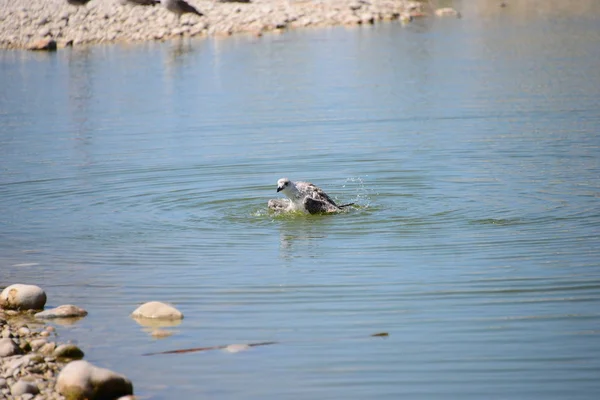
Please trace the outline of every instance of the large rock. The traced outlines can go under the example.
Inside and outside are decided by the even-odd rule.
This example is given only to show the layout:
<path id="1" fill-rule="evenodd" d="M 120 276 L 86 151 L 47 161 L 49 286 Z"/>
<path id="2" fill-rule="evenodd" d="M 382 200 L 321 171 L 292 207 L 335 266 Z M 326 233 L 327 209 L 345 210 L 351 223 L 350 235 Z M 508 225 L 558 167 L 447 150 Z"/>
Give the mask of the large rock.
<path id="1" fill-rule="evenodd" d="M 158 319 L 173 320 L 182 319 L 183 315 L 180 311 L 173 307 L 164 303 L 153 301 L 144 304 L 137 308 L 131 315 L 134 318 L 145 318 Z"/>
<path id="2" fill-rule="evenodd" d="M 57 391 L 70 400 L 88 399 L 89 400 L 111 400 L 124 396 L 133 394 L 133 387 L 131 381 L 124 376 L 107 369 L 97 367 L 86 361 L 81 360 L 68 363 L 59 374 L 56 386 Z"/>
<path id="3" fill-rule="evenodd" d="M 8 309 L 24 310 L 33 309 L 43 309 L 47 299 L 45 292 L 39 287 L 34 285 L 14 284 L 5 288 L 0 295 L 0 307 Z"/>
<path id="4" fill-rule="evenodd" d="M 61 305 L 61 306 L 51 309 L 40 312 L 35 314 L 36 318 L 44 319 L 63 318 L 68 318 L 83 317 L 87 315 L 87 311 L 83 309 L 73 305 Z"/>
<path id="5" fill-rule="evenodd" d="M 20 354 L 23 352 L 20 348 L 12 339 L 8 338 L 3 338 L 1 339 L 0 340 L 0 357 L 6 357 L 15 355 Z"/>

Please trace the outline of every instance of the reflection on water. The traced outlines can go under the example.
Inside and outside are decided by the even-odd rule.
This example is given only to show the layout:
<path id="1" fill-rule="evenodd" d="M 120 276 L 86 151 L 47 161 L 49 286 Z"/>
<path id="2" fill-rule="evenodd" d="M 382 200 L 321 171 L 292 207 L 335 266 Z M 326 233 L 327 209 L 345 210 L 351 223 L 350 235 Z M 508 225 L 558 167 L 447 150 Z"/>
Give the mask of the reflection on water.
<path id="1" fill-rule="evenodd" d="M 151 398 L 438 398 L 595 398 L 599 390 L 598 304 L 600 300 L 598 266 L 599 130 L 598 14 L 534 14 L 525 2 L 510 2 L 506 10 L 479 14 L 484 1 L 461 8 L 464 18 L 421 21 L 404 27 L 399 24 L 286 32 L 281 35 L 193 40 L 63 50 L 52 55 L 0 52 L 0 210 L 0 285 L 21 282 L 42 285 L 48 294 L 48 307 L 73 303 L 90 311 L 88 317 L 56 329 L 64 340 L 77 340 L 89 361 L 123 372 L 134 381 L 137 394 Z M 280 177 L 313 181 L 339 201 L 358 203 L 346 212 L 329 216 L 273 215 L 266 206 Z M 171 302 L 187 316 L 177 327 L 140 325 L 128 316 L 139 303 L 154 300 Z M 237 353 L 213 352 L 140 357 L 167 350 L 273 341 L 280 343 Z M 381 330 L 391 334 L 386 340 L 338 340 L 365 337 Z"/>

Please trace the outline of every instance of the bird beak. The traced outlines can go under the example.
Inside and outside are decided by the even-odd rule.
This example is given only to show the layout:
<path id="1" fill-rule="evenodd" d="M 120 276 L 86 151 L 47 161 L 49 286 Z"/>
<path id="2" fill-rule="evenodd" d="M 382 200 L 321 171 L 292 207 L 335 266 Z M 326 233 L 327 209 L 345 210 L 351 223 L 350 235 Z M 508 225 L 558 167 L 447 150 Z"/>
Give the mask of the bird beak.
<path id="1" fill-rule="evenodd" d="M 278 187 L 277 190 L 277 192 L 279 192 L 284 189 L 282 187 Z"/>

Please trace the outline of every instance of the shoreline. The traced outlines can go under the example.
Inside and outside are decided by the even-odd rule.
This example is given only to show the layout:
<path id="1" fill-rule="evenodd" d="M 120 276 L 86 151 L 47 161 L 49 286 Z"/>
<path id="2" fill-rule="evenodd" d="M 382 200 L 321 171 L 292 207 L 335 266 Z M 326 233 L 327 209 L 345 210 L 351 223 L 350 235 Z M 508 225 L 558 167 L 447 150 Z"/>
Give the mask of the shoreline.
<path id="1" fill-rule="evenodd" d="M 0 49 L 27 49 L 36 43 L 53 41 L 58 48 L 80 45 L 156 41 L 162 41 L 179 37 L 229 36 L 234 34 L 243 33 L 259 36 L 266 32 L 274 32 L 311 26 L 324 26 L 374 24 L 381 21 L 399 20 L 406 22 L 415 17 L 423 17 L 431 14 L 427 2 L 390 0 L 361 0 L 295 1 L 255 0 L 250 3 L 217 2 L 202 0 L 188 0 L 191 4 L 205 15 L 201 17 L 187 13 L 179 19 L 160 4 L 153 6 L 139 6 L 121 3 L 122 0 L 91 0 L 87 5 L 78 7 L 68 4 L 66 0 L 33 0 L 27 4 L 6 0 L 0 0 Z"/>
<path id="2" fill-rule="evenodd" d="M 35 319 L 32 311 L 16 312 L 0 308 L 0 326 L 1 338 L 12 340 L 17 346 L 13 352 L 7 353 L 4 348 L 0 360 L 0 397 L 8 399 L 21 398 L 26 394 L 40 398 L 60 400 L 66 398 L 57 392 L 56 385 L 58 375 L 62 369 L 71 359 L 58 357 L 55 353 L 57 349 L 66 344 L 58 341 L 58 334 L 53 326 Z M 17 388 L 18 384 L 25 388 Z"/>

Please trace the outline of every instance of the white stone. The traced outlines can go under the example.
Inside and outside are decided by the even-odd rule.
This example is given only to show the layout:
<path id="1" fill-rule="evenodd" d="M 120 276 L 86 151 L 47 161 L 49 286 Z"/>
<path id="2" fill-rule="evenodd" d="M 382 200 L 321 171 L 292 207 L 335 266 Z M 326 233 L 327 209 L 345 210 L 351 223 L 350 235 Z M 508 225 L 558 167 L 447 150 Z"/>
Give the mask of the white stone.
<path id="1" fill-rule="evenodd" d="M 155 301 L 151 301 L 144 304 L 137 308 L 131 315 L 134 318 L 141 318 L 164 319 L 171 320 L 178 319 L 182 319 L 183 315 L 180 311 L 173 307 L 167 304 Z"/>
<path id="2" fill-rule="evenodd" d="M 87 311 L 83 309 L 73 305 L 61 305 L 61 306 L 51 309 L 40 312 L 35 314 L 36 318 L 44 319 L 61 318 L 66 318 L 83 317 L 87 315 Z"/>
<path id="3" fill-rule="evenodd" d="M 0 295 L 0 308 L 24 310 L 31 309 L 43 309 L 47 299 L 44 291 L 39 287 L 34 285 L 14 284 L 5 288 Z"/>
<path id="4" fill-rule="evenodd" d="M 228 345 L 224 350 L 230 353 L 236 353 L 249 350 L 250 348 L 250 346 L 246 344 L 230 344 L 232 345 Z"/>
<path id="5" fill-rule="evenodd" d="M 74 361 L 66 365 L 59 374 L 56 386 L 57 391 L 69 399 L 86 399 L 90 400 L 107 399 L 112 399 L 133 394 L 133 387 L 131 381 L 124 376 L 107 369 L 97 367 L 86 361 L 81 360 Z"/>

